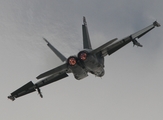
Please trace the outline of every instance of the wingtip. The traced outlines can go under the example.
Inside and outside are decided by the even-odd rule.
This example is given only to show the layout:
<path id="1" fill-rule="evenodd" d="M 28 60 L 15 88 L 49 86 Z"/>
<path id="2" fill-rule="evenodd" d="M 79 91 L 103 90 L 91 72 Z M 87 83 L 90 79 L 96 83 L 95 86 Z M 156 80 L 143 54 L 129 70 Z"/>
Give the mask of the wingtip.
<path id="1" fill-rule="evenodd" d="M 156 20 L 153 24 L 154 26 L 159 27 L 161 26 L 160 23 L 159 24 Z"/>
<path id="2" fill-rule="evenodd" d="M 15 100 L 15 97 L 13 96 L 8 96 L 8 100 L 9 99 L 13 101 Z"/>

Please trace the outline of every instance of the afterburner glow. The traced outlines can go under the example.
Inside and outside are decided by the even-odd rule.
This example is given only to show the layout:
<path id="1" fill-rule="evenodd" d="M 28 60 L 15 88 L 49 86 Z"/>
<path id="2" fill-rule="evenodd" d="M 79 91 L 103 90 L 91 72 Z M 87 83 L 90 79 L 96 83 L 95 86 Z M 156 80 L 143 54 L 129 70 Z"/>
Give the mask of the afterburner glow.
<path id="1" fill-rule="evenodd" d="M 77 63 L 75 58 L 74 57 L 70 57 L 72 58 L 69 58 L 68 62 L 70 63 L 68 64 L 73 66 Z"/>

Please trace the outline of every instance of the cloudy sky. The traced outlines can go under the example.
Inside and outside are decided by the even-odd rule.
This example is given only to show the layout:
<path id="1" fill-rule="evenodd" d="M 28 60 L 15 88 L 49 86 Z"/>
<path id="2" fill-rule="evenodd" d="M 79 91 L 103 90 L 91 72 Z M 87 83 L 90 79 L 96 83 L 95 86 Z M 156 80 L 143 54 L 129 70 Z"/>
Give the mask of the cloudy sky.
<path id="1" fill-rule="evenodd" d="M 0 87 L 0 120 L 46 120 L 44 119 L 52 120 L 163 120 L 163 35 L 162 37 L 163 30 L 162 26 L 153 30 L 138 41 L 143 44 L 143 48 L 133 47 L 132 42 L 115 53 L 105 58 L 105 67 L 106 75 L 101 79 L 92 75 L 80 81 L 75 80 L 72 74 L 67 78 L 52 84 L 41 89 L 44 96 L 42 100 L 36 92 L 17 99 L 13 102 L 7 99 L 8 95 L 15 90 L 30 81 L 37 82 L 35 78 L 38 75 L 61 64 L 63 64 L 46 45 L 42 38 L 43 37 L 47 38 L 51 43 L 67 57 L 78 53 L 82 48 L 82 17 L 86 16 L 88 24 L 90 36 L 93 48 L 95 48 L 116 37 L 120 39 L 129 35 L 151 24 L 156 20 L 163 24 L 163 18 L 162 14 L 163 8 L 163 0 L 104 0 L 66 0 L 68 1 L 60 0 L 0 0 L 0 52 L 1 56 L 0 63 L 0 78 L 1 82 Z"/>

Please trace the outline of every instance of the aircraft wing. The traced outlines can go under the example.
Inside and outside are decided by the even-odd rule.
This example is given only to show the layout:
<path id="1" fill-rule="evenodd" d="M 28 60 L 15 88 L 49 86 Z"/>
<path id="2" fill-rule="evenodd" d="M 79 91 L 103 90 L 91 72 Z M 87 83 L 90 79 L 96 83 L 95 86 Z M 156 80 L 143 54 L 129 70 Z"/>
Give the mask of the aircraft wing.
<path id="1" fill-rule="evenodd" d="M 92 54 L 96 54 L 101 53 L 103 55 L 101 56 L 106 56 L 107 54 L 107 50 L 110 45 L 117 40 L 119 39 L 116 38 L 112 40 L 111 40 L 108 42 L 95 49 L 92 51 L 91 52 Z"/>
<path id="2" fill-rule="evenodd" d="M 34 83 L 33 85 L 32 81 L 29 82 L 23 86 L 11 93 L 11 96 L 8 96 L 9 99 L 14 100 L 16 99 L 14 98 L 20 97 L 29 93 L 36 91 L 34 87 Z"/>
<path id="3" fill-rule="evenodd" d="M 41 74 L 35 78 L 40 79 L 46 77 L 53 74 L 57 74 L 64 73 L 65 72 L 66 74 L 67 68 L 67 63 L 64 64 L 59 66 L 53 69 Z"/>
<path id="4" fill-rule="evenodd" d="M 40 87 L 42 87 L 53 82 L 55 82 L 62 79 L 66 77 L 67 77 L 69 76 L 65 73 L 59 73 L 61 74 L 52 75 L 34 84 L 32 81 L 29 82 L 15 91 L 11 93 L 11 95 L 7 97 L 13 101 L 16 99 L 14 98 L 17 98 L 33 92 L 37 90 L 40 96 L 40 97 L 44 97 L 43 96 L 40 90 Z"/>
<path id="5" fill-rule="evenodd" d="M 124 38 L 120 40 L 114 39 L 101 46 L 96 49 L 94 49 L 91 53 L 95 54 L 99 54 L 104 57 L 105 56 L 108 54 L 109 55 L 110 55 L 118 50 L 124 46 L 132 41 L 133 43 L 133 45 L 138 45 L 136 46 L 142 47 L 142 45 L 135 39 L 138 39 L 150 31 L 156 27 L 158 27 L 161 25 L 156 21 L 151 25 L 150 25 L 147 27 L 139 31 Z"/>
<path id="6" fill-rule="evenodd" d="M 37 90 L 41 97 L 42 97 L 42 96 L 41 92 L 39 88 L 44 86 L 53 82 L 55 82 L 69 76 L 67 75 L 66 71 L 67 73 L 67 65 L 66 63 L 62 65 L 60 65 L 60 66 L 53 69 L 42 74 L 37 77 L 37 79 L 43 78 L 45 79 L 43 79 L 36 83 L 35 84 L 31 81 L 21 87 L 13 92 L 12 92 L 10 96 L 8 96 L 9 99 L 14 100 L 16 99 L 14 98 L 17 98 L 33 92 Z M 46 78 L 44 78 L 45 76 Z"/>

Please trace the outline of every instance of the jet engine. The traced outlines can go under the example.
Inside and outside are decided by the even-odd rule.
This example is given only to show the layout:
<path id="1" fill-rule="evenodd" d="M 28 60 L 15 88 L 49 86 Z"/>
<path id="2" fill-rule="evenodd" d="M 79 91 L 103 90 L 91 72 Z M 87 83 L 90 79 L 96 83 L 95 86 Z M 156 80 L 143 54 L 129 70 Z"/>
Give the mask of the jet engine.
<path id="1" fill-rule="evenodd" d="M 85 61 L 86 60 L 88 56 L 88 52 L 86 51 L 82 51 L 78 53 L 78 57 L 81 61 Z"/>
<path id="2" fill-rule="evenodd" d="M 82 66 L 82 65 L 79 60 L 76 56 L 70 56 L 67 60 L 67 64 L 69 69 L 73 74 L 76 79 L 79 80 L 84 78 L 88 76 L 87 72 Z"/>
<path id="3" fill-rule="evenodd" d="M 85 50 L 81 51 L 78 53 L 78 58 L 80 62 L 81 62 L 85 69 L 91 73 L 96 75 L 97 76 L 102 77 L 104 74 L 104 64 L 103 66 L 104 62 L 104 58 L 90 53 L 89 51 Z"/>
<path id="4" fill-rule="evenodd" d="M 75 66 L 77 64 L 78 60 L 79 59 L 75 56 L 70 56 L 67 61 L 68 65 L 73 66 Z"/>

